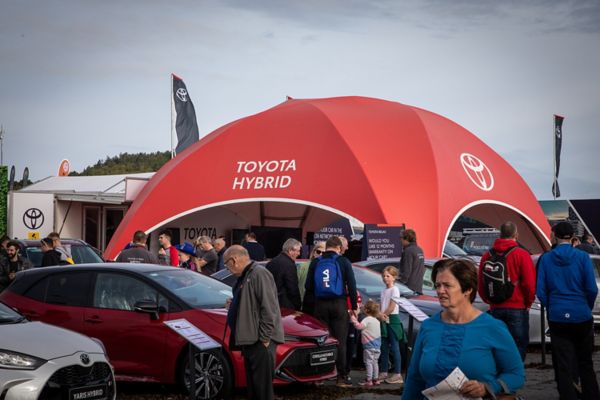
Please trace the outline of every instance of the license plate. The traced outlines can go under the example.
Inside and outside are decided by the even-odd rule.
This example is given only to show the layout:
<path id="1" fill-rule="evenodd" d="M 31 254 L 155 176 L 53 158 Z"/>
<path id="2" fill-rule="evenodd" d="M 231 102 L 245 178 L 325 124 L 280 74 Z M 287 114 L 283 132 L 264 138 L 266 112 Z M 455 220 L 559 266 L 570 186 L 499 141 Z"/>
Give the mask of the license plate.
<path id="1" fill-rule="evenodd" d="M 107 385 L 98 385 L 96 386 L 91 386 L 72 389 L 69 392 L 69 400 L 103 400 L 107 399 Z"/>
<path id="2" fill-rule="evenodd" d="M 311 353 L 310 356 L 310 365 L 313 366 L 334 363 L 335 361 L 335 354 L 334 350 L 330 350 L 326 351 Z"/>

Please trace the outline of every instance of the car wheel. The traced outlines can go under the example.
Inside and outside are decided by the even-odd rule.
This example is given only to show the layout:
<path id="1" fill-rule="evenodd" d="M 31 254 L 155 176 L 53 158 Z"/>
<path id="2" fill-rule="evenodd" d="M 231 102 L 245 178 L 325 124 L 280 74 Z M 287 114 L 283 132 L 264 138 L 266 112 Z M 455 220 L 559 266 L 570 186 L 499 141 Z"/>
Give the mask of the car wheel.
<path id="1" fill-rule="evenodd" d="M 197 350 L 195 353 L 195 388 L 196 394 L 195 399 L 223 399 L 230 398 L 233 385 L 233 378 L 228 361 L 220 349 L 204 351 Z M 186 391 L 190 393 L 190 378 L 189 351 L 185 349 L 186 354 L 183 360 L 183 366 L 180 379 Z"/>

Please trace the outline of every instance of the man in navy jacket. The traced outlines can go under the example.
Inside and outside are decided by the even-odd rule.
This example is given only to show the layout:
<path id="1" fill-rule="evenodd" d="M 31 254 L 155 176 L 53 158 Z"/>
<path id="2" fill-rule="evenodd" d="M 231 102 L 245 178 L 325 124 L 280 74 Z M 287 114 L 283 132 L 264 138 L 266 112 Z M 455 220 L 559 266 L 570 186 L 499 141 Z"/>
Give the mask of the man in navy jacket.
<path id="1" fill-rule="evenodd" d="M 574 233 L 572 226 L 567 222 L 562 222 L 552 227 L 552 240 L 557 244 L 553 250 L 542 255 L 538 263 L 537 295 L 543 305 L 547 308 L 552 347 L 552 358 L 556 375 L 558 391 L 561 399 L 578 399 L 575 384 L 579 381 L 582 394 L 581 399 L 600 399 L 600 394 L 596 377 L 593 367 L 592 355 L 594 347 L 594 336 L 592 310 L 598 291 L 591 261 L 589 254 L 571 247 L 570 240 Z"/>

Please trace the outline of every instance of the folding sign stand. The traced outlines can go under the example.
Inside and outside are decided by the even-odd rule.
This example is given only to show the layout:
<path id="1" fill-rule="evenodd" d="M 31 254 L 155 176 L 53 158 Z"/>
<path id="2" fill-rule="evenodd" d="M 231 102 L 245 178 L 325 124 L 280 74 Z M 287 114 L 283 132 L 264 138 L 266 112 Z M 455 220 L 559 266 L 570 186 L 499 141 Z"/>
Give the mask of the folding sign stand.
<path id="1" fill-rule="evenodd" d="M 413 336 L 414 324 L 415 319 L 421 323 L 425 320 L 429 318 L 424 312 L 407 299 L 402 297 L 397 298 L 391 298 L 395 303 L 409 314 L 408 338 L 407 355 L 407 366 L 409 365 L 412 353 L 411 345 Z"/>
<path id="2" fill-rule="evenodd" d="M 203 351 L 221 347 L 220 344 L 205 333 L 185 319 L 178 319 L 164 322 L 166 325 L 188 341 L 191 345 L 189 347 L 190 388 L 190 400 L 196 400 L 196 374 L 195 361 L 196 347 L 202 351 Z"/>

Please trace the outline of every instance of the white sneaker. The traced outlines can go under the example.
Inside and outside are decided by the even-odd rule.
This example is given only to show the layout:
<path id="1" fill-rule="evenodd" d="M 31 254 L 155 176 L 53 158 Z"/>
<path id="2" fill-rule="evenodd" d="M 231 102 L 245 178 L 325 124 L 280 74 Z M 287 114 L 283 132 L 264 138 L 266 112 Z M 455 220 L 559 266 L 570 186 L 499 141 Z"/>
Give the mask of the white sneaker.
<path id="1" fill-rule="evenodd" d="M 394 374 L 389 377 L 390 378 L 385 379 L 385 382 L 389 384 L 403 384 L 404 382 L 401 374 Z"/>
<path id="2" fill-rule="evenodd" d="M 380 373 L 378 377 L 377 376 L 377 381 L 383 382 L 386 378 L 387 380 L 388 374 L 386 373 Z"/>

